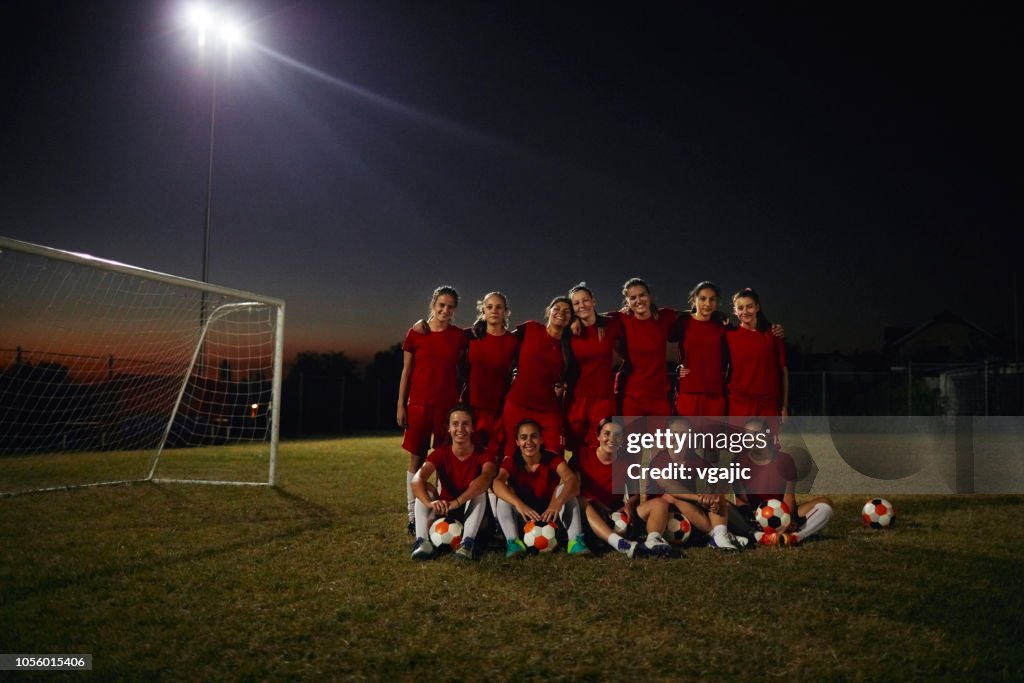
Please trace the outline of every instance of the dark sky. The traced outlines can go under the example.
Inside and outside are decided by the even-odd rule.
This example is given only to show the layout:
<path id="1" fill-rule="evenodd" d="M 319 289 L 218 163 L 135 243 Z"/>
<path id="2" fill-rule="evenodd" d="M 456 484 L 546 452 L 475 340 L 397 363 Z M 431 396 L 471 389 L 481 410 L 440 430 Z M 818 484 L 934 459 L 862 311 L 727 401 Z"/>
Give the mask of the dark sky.
<path id="1" fill-rule="evenodd" d="M 850 3 L 844 8 L 727 8 L 511 2 L 255 2 L 227 4 L 255 41 L 219 70 L 212 223 L 211 281 L 284 298 L 288 303 L 286 349 L 342 350 L 360 356 L 399 341 L 409 323 L 426 312 L 430 291 L 441 282 L 455 284 L 465 297 L 456 322 L 471 323 L 473 301 L 494 288 L 509 295 L 515 321 L 539 316 L 550 298 L 585 278 L 605 309 L 618 307 L 620 283 L 637 274 L 649 280 L 657 303 L 681 307 L 692 284 L 710 278 L 730 292 L 747 285 L 759 288 L 768 316 L 786 323 L 789 339 L 813 338 L 816 350 L 878 348 L 884 326 L 916 326 L 943 309 L 958 312 L 985 329 L 1013 334 L 1013 270 L 1021 271 L 1021 23 L 1017 15 L 964 7 L 941 15 Z M 179 2 L 71 1 L 27 4 L 6 40 L 1 235 L 199 279 L 201 272 L 203 215 L 206 195 L 211 62 L 199 60 L 194 34 L 182 26 Z"/>

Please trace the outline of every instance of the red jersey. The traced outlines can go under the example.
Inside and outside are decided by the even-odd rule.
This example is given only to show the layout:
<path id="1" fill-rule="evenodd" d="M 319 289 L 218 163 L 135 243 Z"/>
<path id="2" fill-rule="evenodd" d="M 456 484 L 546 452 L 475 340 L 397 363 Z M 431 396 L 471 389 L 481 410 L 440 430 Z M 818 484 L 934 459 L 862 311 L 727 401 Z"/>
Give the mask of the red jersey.
<path id="1" fill-rule="evenodd" d="M 502 335 L 485 334 L 481 339 L 470 339 L 468 344 L 469 386 L 469 403 L 476 408 L 483 408 L 497 413 L 501 412 L 508 385 L 508 381 L 518 342 L 514 335 L 506 333 Z"/>
<path id="2" fill-rule="evenodd" d="M 666 362 L 666 350 L 670 331 L 677 319 L 679 312 L 668 308 L 659 308 L 657 320 L 652 316 L 646 319 L 639 319 L 634 316 L 619 314 L 615 316 L 620 320 L 623 327 L 629 364 L 629 372 L 625 387 L 625 394 L 634 396 L 664 398 L 668 396 L 669 384 Z"/>
<path id="3" fill-rule="evenodd" d="M 786 367 L 786 357 L 783 341 L 768 331 L 759 331 L 739 327 L 730 329 L 725 333 L 730 359 L 730 369 L 729 390 L 731 394 L 738 394 L 771 401 L 781 405 L 781 369 Z"/>
<path id="4" fill-rule="evenodd" d="M 525 461 L 519 456 L 514 455 L 504 457 L 500 467 L 509 473 L 508 485 L 515 491 L 517 496 L 533 507 L 541 506 L 545 508 L 553 497 L 558 486 L 562 482 L 557 470 L 560 465 L 565 464 L 565 460 L 560 456 L 550 451 L 544 450 L 542 454 L 537 469 L 531 473 L 527 468 Z"/>
<path id="5" fill-rule="evenodd" d="M 789 482 L 796 482 L 798 477 L 795 463 L 792 457 L 787 453 L 779 451 L 770 462 L 762 465 L 755 464 L 751 459 L 748 453 L 744 452 L 734 461 L 740 468 L 750 468 L 750 478 L 740 482 L 749 504 L 756 508 L 762 502 L 773 498 L 782 500 Z"/>
<path id="6" fill-rule="evenodd" d="M 724 379 L 725 337 L 727 328 L 722 324 L 713 320 L 701 321 L 687 316 L 683 330 L 684 336 L 678 346 L 680 362 L 690 370 L 689 374 L 679 379 L 679 393 L 694 393 L 723 396 L 725 385 Z"/>
<path id="7" fill-rule="evenodd" d="M 676 475 L 670 478 L 675 485 L 668 487 L 675 490 L 668 492 L 662 483 L 666 480 L 660 478 L 656 479 L 648 475 L 646 482 L 646 492 L 650 495 L 659 495 L 672 492 L 681 493 L 680 486 L 687 493 L 696 493 L 696 484 L 698 477 L 697 468 L 707 468 L 709 463 L 692 451 L 679 455 L 670 454 L 667 450 L 661 450 L 652 458 L 649 467 L 653 469 L 662 469 L 674 463 L 690 469 L 685 473 L 688 478 Z"/>
<path id="8" fill-rule="evenodd" d="M 461 329 L 450 325 L 442 331 L 421 334 L 410 329 L 405 338 L 402 349 L 413 354 L 414 363 L 409 381 L 409 394 L 408 403 L 422 405 L 440 405 L 449 408 L 458 402 L 459 397 L 458 378 L 458 364 L 467 344 L 465 332 Z"/>
<path id="9" fill-rule="evenodd" d="M 613 369 L 615 348 L 617 343 L 624 333 L 622 324 L 616 315 L 608 318 L 604 327 L 600 329 L 596 323 L 588 327 L 584 327 L 580 335 L 571 336 L 571 348 L 579 373 L 573 388 L 573 397 L 604 398 L 614 398 L 613 388 L 614 376 Z"/>
<path id="10" fill-rule="evenodd" d="M 621 484 L 616 487 L 614 472 L 616 468 L 614 462 L 606 464 L 600 461 L 594 449 L 584 448 L 569 461 L 570 466 L 580 474 L 580 493 L 589 500 L 595 501 L 612 510 L 620 509 L 623 504 L 623 488 Z M 619 489 L 619 493 L 615 493 L 615 488 Z"/>
<path id="11" fill-rule="evenodd" d="M 465 459 L 461 460 L 455 455 L 451 444 L 445 444 L 432 451 L 427 457 L 426 461 L 434 465 L 436 469 L 440 500 L 453 501 L 467 489 L 474 479 L 480 476 L 484 463 L 493 463 L 493 459 L 482 450 L 476 449 Z"/>
<path id="12" fill-rule="evenodd" d="M 530 321 L 519 326 L 516 333 L 520 340 L 518 364 L 516 377 L 507 395 L 508 400 L 525 409 L 542 412 L 560 413 L 560 404 L 555 392 L 555 384 L 562 381 L 564 362 L 561 339 L 557 339 L 549 335 L 544 325 L 534 321 Z"/>

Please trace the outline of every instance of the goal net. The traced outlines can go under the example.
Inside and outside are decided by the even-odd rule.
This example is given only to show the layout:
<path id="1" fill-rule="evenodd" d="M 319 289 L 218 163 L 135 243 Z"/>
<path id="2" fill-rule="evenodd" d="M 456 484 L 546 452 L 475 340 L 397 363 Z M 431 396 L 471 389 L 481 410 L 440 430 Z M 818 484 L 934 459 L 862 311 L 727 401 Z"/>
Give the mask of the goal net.
<path id="1" fill-rule="evenodd" d="M 151 480 L 230 484 L 274 485 L 278 434 L 284 302 L 277 299 L 202 283 L 82 255 L 0 238 L 0 495 L 54 489 Z"/>

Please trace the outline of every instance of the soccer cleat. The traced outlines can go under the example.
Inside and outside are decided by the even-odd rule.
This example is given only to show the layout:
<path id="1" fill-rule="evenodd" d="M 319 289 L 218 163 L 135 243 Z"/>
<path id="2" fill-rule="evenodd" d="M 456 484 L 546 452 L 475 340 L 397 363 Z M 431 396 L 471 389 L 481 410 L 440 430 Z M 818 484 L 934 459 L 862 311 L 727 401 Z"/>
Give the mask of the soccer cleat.
<path id="1" fill-rule="evenodd" d="M 759 545 L 766 546 L 776 546 L 780 545 L 780 534 L 776 532 L 755 532 L 755 536 Z"/>
<path id="2" fill-rule="evenodd" d="M 672 551 L 671 545 L 667 543 L 663 537 L 660 534 L 655 536 L 653 543 L 646 541 L 641 543 L 646 549 L 651 556 L 658 557 L 667 557 L 671 555 Z"/>
<path id="3" fill-rule="evenodd" d="M 435 557 L 435 550 L 433 544 L 427 539 L 418 537 L 414 543 L 411 557 L 414 560 L 427 560 Z"/>
<path id="4" fill-rule="evenodd" d="M 407 527 L 407 533 L 410 535 L 415 535 L 415 523 L 413 520 L 409 520 Z"/>
<path id="5" fill-rule="evenodd" d="M 579 534 L 574 539 L 569 542 L 567 549 L 567 553 L 571 555 L 590 555 L 591 551 L 584 542 L 583 535 Z"/>
<path id="6" fill-rule="evenodd" d="M 799 537 L 794 533 L 779 533 L 779 546 L 795 547 L 799 542 Z"/>
<path id="7" fill-rule="evenodd" d="M 717 535 L 712 535 L 708 537 L 708 546 L 718 550 L 732 552 L 739 550 L 735 537 L 728 533 L 721 533 Z"/>
<path id="8" fill-rule="evenodd" d="M 643 543 L 635 542 L 624 542 L 628 544 L 628 549 L 624 552 L 630 559 L 650 556 L 650 552 Z"/>
<path id="9" fill-rule="evenodd" d="M 506 558 L 519 557 L 523 557 L 526 553 L 527 549 L 522 541 L 516 538 L 511 538 L 507 540 Z"/>
<path id="10" fill-rule="evenodd" d="M 740 536 L 735 535 L 731 532 L 729 532 L 728 535 L 733 543 L 737 548 L 742 549 L 747 549 L 751 544 L 751 539 L 745 536 L 739 535 Z"/>
<path id="11" fill-rule="evenodd" d="M 472 537 L 464 537 L 455 553 L 457 558 L 465 560 L 474 560 L 474 547 L 475 539 Z"/>

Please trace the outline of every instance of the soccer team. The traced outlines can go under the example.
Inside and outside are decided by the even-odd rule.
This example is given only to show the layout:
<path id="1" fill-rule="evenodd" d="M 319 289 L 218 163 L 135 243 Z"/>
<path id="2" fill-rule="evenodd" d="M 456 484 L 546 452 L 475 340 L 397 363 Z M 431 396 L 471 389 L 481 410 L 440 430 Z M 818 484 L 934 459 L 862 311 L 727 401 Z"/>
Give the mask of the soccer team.
<path id="1" fill-rule="evenodd" d="M 793 545 L 823 529 L 833 511 L 830 500 L 819 498 L 795 505 L 796 465 L 791 457 L 778 449 L 779 426 L 787 414 L 788 378 L 781 328 L 768 323 L 755 290 L 743 289 L 732 297 L 735 323 L 719 311 L 720 289 L 711 282 L 701 282 L 690 291 L 688 312 L 656 306 L 647 283 L 636 277 L 624 283 L 622 309 L 599 315 L 592 292 L 583 282 L 550 301 L 544 323 L 529 321 L 509 331 L 509 304 L 503 293 L 491 292 L 478 302 L 478 319 L 465 331 L 452 324 L 460 294 L 450 285 L 433 291 L 428 319 L 412 325 L 403 342 L 404 364 L 399 390 L 397 422 L 405 431 L 403 447 L 410 455 L 406 482 L 410 532 L 415 534 L 412 558 L 428 559 L 436 555 L 428 531 L 435 516 L 457 516 L 465 525 L 456 556 L 471 560 L 481 551 L 475 540 L 488 515 L 494 515 L 503 533 L 508 557 L 526 553 L 520 530 L 529 521 L 559 522 L 567 534 L 567 553 L 586 554 L 604 544 L 630 557 L 669 555 L 673 549 L 663 536 L 671 513 L 682 513 L 712 547 L 732 552 L 750 544 Z M 670 416 L 668 428 L 683 433 L 702 416 L 739 416 L 745 431 L 770 435 L 764 448 L 747 450 L 738 459 L 752 477 L 733 486 L 734 504 L 722 488 L 699 492 L 693 482 L 672 481 L 648 482 L 634 492 L 613 481 L 613 461 L 623 457 L 623 426 L 610 418 L 614 416 Z M 771 498 L 781 499 L 795 514 L 789 528 L 764 533 L 752 518 L 758 503 Z M 716 451 L 698 452 L 656 453 L 653 463 L 717 463 Z M 673 403 L 664 349 L 669 342 L 679 345 L 678 383 Z M 618 510 L 628 528 L 611 520 Z"/>

